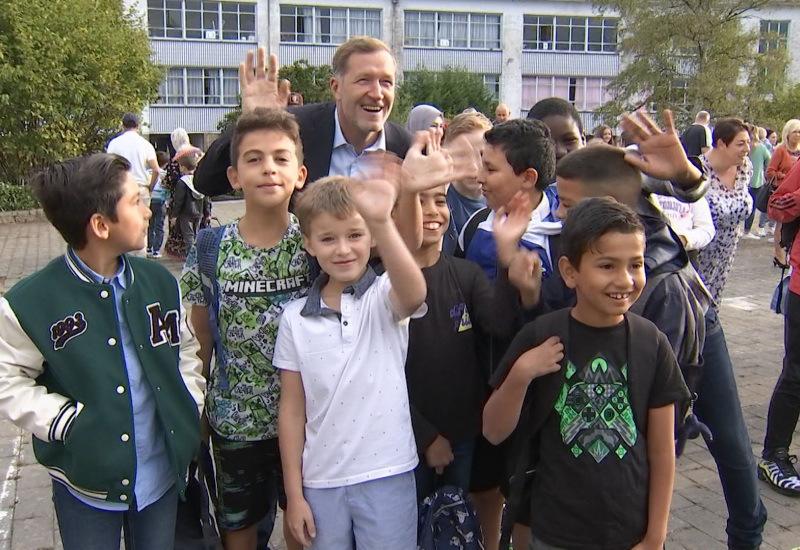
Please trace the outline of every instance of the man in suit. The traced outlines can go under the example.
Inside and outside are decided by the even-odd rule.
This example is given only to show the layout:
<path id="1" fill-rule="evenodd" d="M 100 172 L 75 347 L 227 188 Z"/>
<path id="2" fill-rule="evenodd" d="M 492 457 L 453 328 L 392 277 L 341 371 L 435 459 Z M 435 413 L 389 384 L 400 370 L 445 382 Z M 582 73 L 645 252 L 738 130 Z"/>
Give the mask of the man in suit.
<path id="1" fill-rule="evenodd" d="M 395 90 L 396 62 L 388 46 L 379 40 L 357 36 L 338 46 L 332 61 L 333 74 L 330 85 L 334 103 L 312 104 L 287 108 L 298 120 L 308 175 L 306 185 L 326 175 L 355 175 L 364 152 L 377 150 L 391 152 L 404 159 L 412 137 L 404 128 L 387 120 L 393 105 Z M 258 107 L 286 109 L 289 93 L 289 82 L 277 80 L 277 59 L 271 54 L 267 68 L 265 50 L 259 47 L 254 67 L 252 51 L 239 69 L 243 113 Z M 230 191 L 226 171 L 230 164 L 229 151 L 232 129 L 228 129 L 212 144 L 196 170 L 194 180 L 195 188 L 207 195 L 216 195 Z"/>

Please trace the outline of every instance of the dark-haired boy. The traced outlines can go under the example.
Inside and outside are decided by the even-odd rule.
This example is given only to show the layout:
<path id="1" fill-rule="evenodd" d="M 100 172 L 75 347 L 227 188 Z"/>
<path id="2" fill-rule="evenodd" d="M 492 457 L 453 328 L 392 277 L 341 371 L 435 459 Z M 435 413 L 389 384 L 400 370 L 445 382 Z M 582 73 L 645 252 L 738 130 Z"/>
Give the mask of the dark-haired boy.
<path id="1" fill-rule="evenodd" d="M 609 147 L 598 146 L 569 153 L 558 165 L 556 175 L 560 203 L 558 215 L 566 219 L 571 208 L 587 197 L 611 197 L 635 209 L 646 229 L 645 266 L 649 279 L 664 276 L 663 282 L 656 286 L 645 304 L 642 315 L 656 324 L 667 337 L 685 371 L 684 359 L 702 352 L 703 366 L 701 379 L 686 381 L 698 395 L 693 410 L 699 420 L 710 428 L 714 439 L 708 446 L 716 462 L 728 509 L 728 548 L 735 550 L 751 550 L 759 547 L 767 513 L 759 496 L 755 462 L 739 399 L 732 367 L 724 335 L 706 289 L 690 264 L 680 241 L 642 187 L 641 173 L 628 160 L 630 153 Z M 663 147 L 679 151 L 677 157 L 687 162 L 669 117 L 666 132 L 655 129 L 644 131 L 645 125 L 629 126 L 641 146 L 652 138 L 664 143 Z M 687 186 L 683 189 L 663 181 L 659 194 L 671 194 L 690 203 L 702 194 L 703 185 Z M 704 316 L 694 329 L 686 322 Z"/>
<path id="2" fill-rule="evenodd" d="M 465 225 L 459 239 L 459 245 L 464 257 L 478 263 L 493 281 L 497 276 L 498 258 L 496 245 L 492 234 L 494 218 L 500 210 L 501 216 L 517 193 L 528 194 L 533 210 L 528 226 L 519 244 L 539 255 L 542 265 L 543 277 L 547 277 L 552 273 L 554 264 L 551 254 L 549 237 L 560 233 L 561 224 L 554 214 L 557 204 L 555 188 L 551 187 L 555 160 L 552 142 L 548 128 L 540 121 L 516 119 L 496 126 L 484 134 L 486 143 L 482 152 L 482 166 L 478 175 L 478 182 L 481 186 L 488 207 L 475 213 Z M 501 257 L 501 264 L 508 265 Z"/>
<path id="3" fill-rule="evenodd" d="M 533 454 L 538 458 L 531 499 L 531 550 L 569 550 L 588 547 L 599 550 L 654 550 L 662 548 L 666 538 L 675 462 L 673 447 L 674 405 L 689 395 L 666 337 L 649 321 L 628 312 L 645 287 L 645 230 L 634 211 L 610 199 L 598 198 L 581 202 L 564 224 L 559 269 L 565 283 L 577 293 L 575 307 L 547 314 L 526 326 L 513 341 L 491 383 L 496 389 L 484 408 L 484 435 L 495 444 L 507 438 L 519 425 L 534 442 Z M 558 336 L 568 334 L 564 342 Z"/>
<path id="4" fill-rule="evenodd" d="M 256 109 L 238 118 L 231 143 L 231 165 L 228 169 L 228 177 L 233 188 L 243 190 L 245 210 L 243 217 L 224 227 L 200 231 L 196 246 L 190 250 L 181 279 L 186 299 L 193 305 L 191 319 L 201 343 L 205 372 L 209 372 L 212 350 L 216 356 L 215 368 L 210 370 L 207 409 L 216 466 L 219 502 L 217 512 L 226 550 L 256 548 L 258 524 L 263 518 L 274 515 L 279 497 L 283 506 L 277 433 L 277 420 L 280 390 L 279 375 L 272 361 L 278 324 L 285 305 L 304 294 L 310 285 L 309 263 L 303 244 L 297 219 L 288 211 L 293 192 L 303 187 L 306 176 L 298 126 L 292 115 L 279 111 Z M 214 281 L 204 269 L 210 262 Z"/>
<path id="5" fill-rule="evenodd" d="M 35 175 L 30 183 L 46 215 L 68 244 L 66 254 L 51 261 L 46 267 L 18 283 L 0 299 L 0 411 L 19 426 L 33 433 L 33 448 L 38 461 L 47 468 L 53 480 L 53 499 L 65 550 L 118 549 L 124 523 L 126 546 L 167 550 L 173 549 L 178 497 L 184 492 L 187 468 L 199 444 L 199 417 L 205 388 L 197 342 L 187 324 L 176 281 L 168 271 L 156 263 L 127 255 L 144 247 L 150 210 L 142 201 L 128 161 L 116 155 L 99 154 L 58 163 Z"/>

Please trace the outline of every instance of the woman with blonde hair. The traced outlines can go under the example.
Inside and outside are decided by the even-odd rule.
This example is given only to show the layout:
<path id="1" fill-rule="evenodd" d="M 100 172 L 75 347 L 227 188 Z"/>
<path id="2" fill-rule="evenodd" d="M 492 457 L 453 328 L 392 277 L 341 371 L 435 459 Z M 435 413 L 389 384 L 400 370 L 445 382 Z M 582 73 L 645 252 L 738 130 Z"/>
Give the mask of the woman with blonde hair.
<path id="1" fill-rule="evenodd" d="M 784 126 L 781 136 L 781 141 L 774 151 L 766 171 L 767 184 L 772 185 L 775 190 L 781 183 L 800 156 L 800 119 L 790 119 Z M 774 235 L 774 253 L 773 264 L 777 267 L 785 268 L 787 264 L 786 253 L 780 246 L 780 234 L 781 224 L 777 223 L 775 228 Z"/>

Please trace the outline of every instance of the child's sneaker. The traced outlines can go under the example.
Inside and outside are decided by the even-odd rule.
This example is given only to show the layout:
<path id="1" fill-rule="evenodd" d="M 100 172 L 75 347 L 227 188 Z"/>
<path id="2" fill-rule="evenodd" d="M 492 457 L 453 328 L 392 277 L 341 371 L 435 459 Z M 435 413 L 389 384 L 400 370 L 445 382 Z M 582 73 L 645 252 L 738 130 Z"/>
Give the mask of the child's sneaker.
<path id="1" fill-rule="evenodd" d="M 150 253 L 150 258 L 154 259 L 158 259 L 162 257 L 162 255 L 157 251 Z"/>
<path id="2" fill-rule="evenodd" d="M 758 235 L 751 232 L 746 232 L 742 237 L 742 238 L 747 239 L 752 239 L 759 240 L 760 238 Z"/>
<path id="3" fill-rule="evenodd" d="M 800 496 L 800 477 L 793 464 L 797 462 L 797 457 L 793 455 L 789 455 L 787 449 L 777 449 L 760 460 L 758 467 L 758 478 L 765 481 L 777 492 L 789 496 Z"/>

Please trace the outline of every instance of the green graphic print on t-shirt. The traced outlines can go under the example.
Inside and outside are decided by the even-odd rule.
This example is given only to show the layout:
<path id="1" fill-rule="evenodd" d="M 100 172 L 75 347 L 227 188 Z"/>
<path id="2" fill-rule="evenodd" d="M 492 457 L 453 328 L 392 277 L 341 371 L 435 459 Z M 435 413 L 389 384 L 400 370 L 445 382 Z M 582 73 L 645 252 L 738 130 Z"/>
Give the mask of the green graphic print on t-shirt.
<path id="1" fill-rule="evenodd" d="M 220 244 L 217 267 L 217 279 L 220 293 L 219 328 L 227 358 L 226 373 L 230 388 L 224 391 L 220 386 L 219 364 L 212 367 L 206 398 L 206 412 L 213 431 L 226 439 L 240 441 L 256 441 L 277 437 L 277 418 L 280 395 L 280 374 L 271 363 L 281 314 L 287 303 L 304 295 L 310 286 L 309 264 L 296 218 L 291 214 L 287 233 L 276 246 L 268 249 L 253 247 L 244 242 L 238 232 L 238 222 L 225 226 Z M 186 301 L 194 305 L 207 306 L 202 290 L 195 246 L 191 248 L 181 278 L 181 290 Z"/>
<path id="2" fill-rule="evenodd" d="M 576 458 L 587 451 L 598 464 L 610 454 L 614 452 L 621 460 L 635 444 L 637 439 L 637 431 L 628 395 L 627 364 L 619 368 L 611 364 L 601 356 L 597 356 L 580 370 L 569 360 L 565 372 L 565 380 L 554 408 L 560 416 L 560 432 L 564 443 Z"/>

